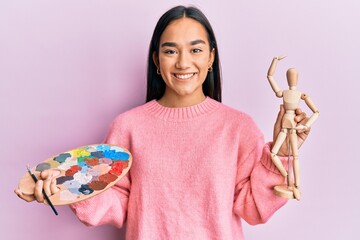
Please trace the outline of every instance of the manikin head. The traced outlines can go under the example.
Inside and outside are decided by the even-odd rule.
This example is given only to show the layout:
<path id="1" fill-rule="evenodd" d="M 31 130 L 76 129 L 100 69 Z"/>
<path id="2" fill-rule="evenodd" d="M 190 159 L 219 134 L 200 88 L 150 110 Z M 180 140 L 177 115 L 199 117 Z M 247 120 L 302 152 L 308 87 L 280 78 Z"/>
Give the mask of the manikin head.
<path id="1" fill-rule="evenodd" d="M 288 83 L 289 88 L 291 89 L 295 89 L 297 85 L 298 79 L 298 73 L 296 69 L 294 68 L 290 68 L 289 70 L 288 68 L 286 75 Z"/>

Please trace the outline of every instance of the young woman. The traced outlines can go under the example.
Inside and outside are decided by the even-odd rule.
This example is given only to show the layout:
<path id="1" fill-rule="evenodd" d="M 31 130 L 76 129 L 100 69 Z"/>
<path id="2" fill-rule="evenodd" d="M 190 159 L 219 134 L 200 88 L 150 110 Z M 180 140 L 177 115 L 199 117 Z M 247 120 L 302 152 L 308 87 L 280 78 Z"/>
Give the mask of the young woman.
<path id="1" fill-rule="evenodd" d="M 219 55 L 215 37 L 209 22 L 200 10 L 192 7 L 178 6 L 167 11 L 159 20 L 154 31 L 149 50 L 148 69 L 147 103 L 122 114 L 114 120 L 105 143 L 123 146 L 133 154 L 133 165 L 127 176 L 107 191 L 90 199 L 71 205 L 72 209 L 80 220 L 88 225 L 112 224 L 120 228 L 127 222 L 126 239 L 243 239 L 241 218 L 251 224 L 265 223 L 273 213 L 286 203 L 285 199 L 275 196 L 272 191 L 274 185 L 279 184 L 284 179 L 272 162 L 269 151 L 271 143 L 265 144 L 261 133 L 251 118 L 246 114 L 221 104 L 221 87 Z M 45 170 L 42 174 L 43 181 L 39 181 L 33 197 L 25 196 L 17 189 L 16 193 L 22 198 L 28 201 L 36 200 L 40 202 L 44 201 L 42 191 L 43 187 L 49 195 L 57 191 L 56 182 L 52 179 L 51 172 Z M 281 108 L 274 129 L 275 137 L 280 129 L 280 120 L 285 111 Z M 298 110 L 296 120 L 300 125 L 307 121 L 305 114 Z M 299 144 L 304 141 L 308 133 L 299 133 Z M 288 149 L 284 145 L 278 155 L 286 155 Z"/>

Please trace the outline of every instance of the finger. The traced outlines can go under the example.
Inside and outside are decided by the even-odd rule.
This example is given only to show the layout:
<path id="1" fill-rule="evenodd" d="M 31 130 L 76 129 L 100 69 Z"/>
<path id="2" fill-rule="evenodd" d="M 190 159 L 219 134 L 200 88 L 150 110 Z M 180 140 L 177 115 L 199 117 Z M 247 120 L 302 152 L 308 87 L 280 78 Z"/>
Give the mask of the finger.
<path id="1" fill-rule="evenodd" d="M 51 193 L 50 186 L 53 179 L 50 177 L 49 178 L 43 181 L 43 188 L 45 192 L 48 196 L 49 196 L 53 195 Z"/>
<path id="2" fill-rule="evenodd" d="M 295 110 L 295 114 L 298 115 L 302 113 L 303 112 L 300 108 L 296 108 Z"/>
<path id="3" fill-rule="evenodd" d="M 31 202 L 35 200 L 35 199 L 34 195 L 27 195 L 23 194 L 21 190 L 20 189 L 16 189 L 14 190 L 15 194 L 17 194 L 18 197 L 28 202 Z"/>
<path id="4" fill-rule="evenodd" d="M 308 135 L 308 132 L 307 134 L 304 130 L 304 132 L 298 132 L 297 135 L 299 139 L 298 141 L 299 145 L 300 148 L 301 145 L 306 139 Z"/>
<path id="5" fill-rule="evenodd" d="M 300 128 L 296 129 L 296 130 L 299 136 L 299 133 L 304 133 L 305 132 L 305 128 Z"/>
<path id="6" fill-rule="evenodd" d="M 308 128 L 306 128 L 303 132 L 305 135 L 306 133 L 306 136 L 310 133 L 311 129 L 309 126 Z"/>
<path id="7" fill-rule="evenodd" d="M 35 188 L 34 195 L 37 202 L 42 202 L 44 201 L 44 197 L 42 192 L 43 188 L 43 182 L 42 180 L 38 180 L 35 186 Z"/>
<path id="8" fill-rule="evenodd" d="M 306 118 L 302 120 L 299 124 L 306 126 L 307 121 L 308 123 L 309 118 Z M 307 131 L 311 128 L 309 127 L 308 127 L 304 130 Z"/>
<path id="9" fill-rule="evenodd" d="M 53 195 L 54 194 L 56 193 L 61 190 L 57 187 L 57 184 L 56 179 L 53 179 L 50 185 L 50 189 Z"/>
<path id="10" fill-rule="evenodd" d="M 306 119 L 306 113 L 302 112 L 302 113 L 295 116 L 295 122 L 299 123 Z"/>
<path id="11" fill-rule="evenodd" d="M 61 172 L 59 170 L 51 169 L 49 170 L 45 170 L 40 173 L 40 174 L 41 179 L 47 179 L 51 177 L 52 178 L 56 177 L 56 176 L 60 175 Z"/>
<path id="12" fill-rule="evenodd" d="M 41 171 L 40 175 L 41 179 L 44 179 L 42 180 L 49 178 L 50 176 L 50 171 L 48 170 L 45 170 Z"/>

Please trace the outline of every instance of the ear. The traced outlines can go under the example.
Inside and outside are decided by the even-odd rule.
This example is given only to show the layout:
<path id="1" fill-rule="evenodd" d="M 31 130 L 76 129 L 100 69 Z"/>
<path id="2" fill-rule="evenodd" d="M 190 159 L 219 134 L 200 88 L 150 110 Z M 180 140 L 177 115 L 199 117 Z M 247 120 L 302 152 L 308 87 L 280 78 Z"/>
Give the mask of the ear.
<path id="1" fill-rule="evenodd" d="M 155 50 L 152 55 L 152 57 L 153 61 L 157 68 L 159 68 L 159 62 L 158 58 L 157 53 Z"/>
<path id="2" fill-rule="evenodd" d="M 209 64 L 209 66 L 212 66 L 213 63 L 215 58 L 215 48 L 213 48 L 210 53 Z"/>

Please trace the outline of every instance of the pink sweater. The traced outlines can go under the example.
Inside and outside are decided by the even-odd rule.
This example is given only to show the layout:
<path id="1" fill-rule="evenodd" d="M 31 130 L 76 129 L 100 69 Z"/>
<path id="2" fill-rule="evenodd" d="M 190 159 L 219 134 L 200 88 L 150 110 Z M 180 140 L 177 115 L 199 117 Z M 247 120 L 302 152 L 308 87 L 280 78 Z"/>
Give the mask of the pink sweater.
<path id="1" fill-rule="evenodd" d="M 106 142 L 122 146 L 130 150 L 133 155 L 133 164 L 129 174 L 110 189 L 99 195 L 71 206 L 73 210 L 81 221 L 90 226 L 105 224 L 113 224 L 120 228 L 127 222 L 126 238 L 131 240 L 181 239 L 243 239 L 241 218 L 251 224 L 265 223 L 276 210 L 285 204 L 286 200 L 275 196 L 272 191 L 273 186 L 285 181 L 271 161 L 268 144 L 264 144 L 263 136 L 251 118 L 246 114 L 230 108 L 210 98 L 206 98 L 201 104 L 184 108 L 169 108 L 161 106 L 157 101 L 152 101 L 119 115 L 113 122 Z"/>

